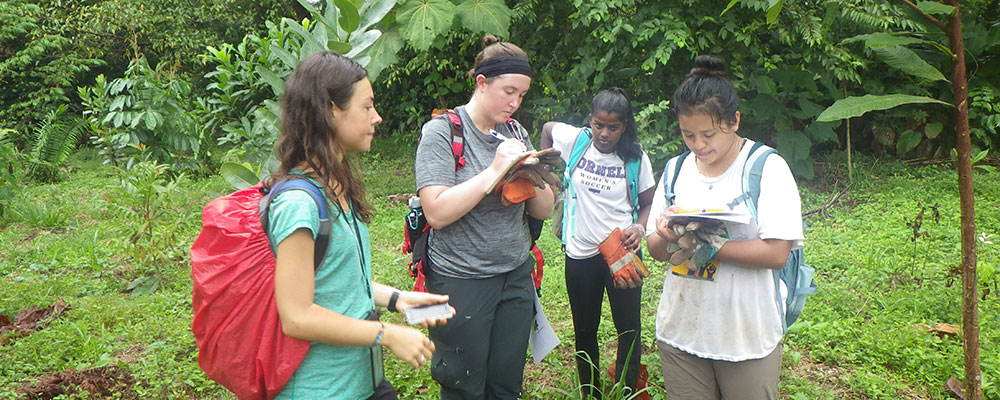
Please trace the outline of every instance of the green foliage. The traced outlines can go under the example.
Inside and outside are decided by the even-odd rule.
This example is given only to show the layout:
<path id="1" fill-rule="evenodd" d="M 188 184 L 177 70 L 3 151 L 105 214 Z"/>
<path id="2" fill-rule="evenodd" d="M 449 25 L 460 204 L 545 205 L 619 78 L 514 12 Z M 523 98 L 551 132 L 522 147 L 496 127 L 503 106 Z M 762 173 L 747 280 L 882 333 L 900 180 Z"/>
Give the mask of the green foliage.
<path id="1" fill-rule="evenodd" d="M 21 179 L 14 174 L 21 171 L 21 160 L 23 156 L 13 143 L 12 136 L 15 132 L 13 129 L 0 129 L 0 219 L 4 216 L 9 204 L 14 196 L 14 190 Z"/>
<path id="2" fill-rule="evenodd" d="M 994 86 L 980 86 L 969 89 L 969 121 L 979 121 L 978 125 L 970 123 L 970 134 L 977 144 L 981 144 L 983 149 L 995 151 L 1000 147 L 1000 131 L 1000 92 Z"/>
<path id="3" fill-rule="evenodd" d="M 162 63 L 155 68 L 151 68 L 145 58 L 139 58 L 131 63 L 124 77 L 108 82 L 100 75 L 93 86 L 80 89 L 80 97 L 89 108 L 83 112 L 89 117 L 95 145 L 102 149 L 107 161 L 114 164 L 124 156 L 131 163 L 139 160 L 145 148 L 158 161 L 170 163 L 174 169 L 185 171 L 199 171 L 205 168 L 206 154 L 201 145 L 207 140 L 205 126 L 199 122 L 200 116 L 197 110 L 188 110 L 191 85 L 180 79 Z"/>
<path id="4" fill-rule="evenodd" d="M 850 97 L 836 101 L 836 102 L 821 113 L 816 121 L 827 122 L 856 117 L 860 116 L 868 112 L 873 111 L 890 109 L 903 104 L 924 103 L 936 103 L 950 106 L 951 104 L 935 99 L 927 97 L 902 94 L 895 94 L 891 95 L 868 95 L 856 97 Z"/>
<path id="5" fill-rule="evenodd" d="M 60 166 L 64 163 L 76 146 L 77 142 L 82 134 L 83 124 L 78 118 L 67 119 L 65 114 L 67 110 L 67 105 L 61 105 L 54 110 L 49 112 L 34 130 L 34 140 L 28 159 L 28 176 L 36 180 L 50 182 L 56 180 Z"/>
<path id="6" fill-rule="evenodd" d="M 899 77 L 877 69 L 860 90 L 870 95 L 839 100 L 823 112 L 820 119 L 829 121 L 859 116 L 869 111 L 887 110 L 903 104 L 922 103 L 953 104 L 950 82 L 941 71 L 951 69 L 953 61 L 947 37 L 940 34 L 925 34 L 929 31 L 940 33 L 940 28 L 929 23 L 926 18 L 900 5 L 893 4 L 888 8 L 875 8 L 886 17 L 879 25 L 885 32 L 862 34 L 846 39 L 844 43 L 864 42 L 864 51 L 873 53 L 887 65 L 905 74 Z M 939 136 L 944 126 L 955 126 L 940 121 L 954 121 L 954 108 L 935 107 L 920 107 L 917 115 L 923 115 L 926 125 L 912 126 L 912 111 L 904 113 L 887 112 L 877 116 L 868 116 L 873 131 L 902 133 L 875 136 L 880 145 L 894 149 L 898 156 L 911 155 L 926 156 L 932 153 L 942 155 L 941 148 L 950 147 L 954 142 L 954 135 Z M 1000 27 L 987 21 L 996 19 L 997 12 L 982 2 L 963 3 L 962 14 L 963 41 L 970 43 L 966 50 L 969 65 L 989 62 L 1000 54 L 995 43 L 990 44 L 990 38 L 1000 39 Z M 934 15 L 943 21 L 956 11 L 954 7 L 932 1 L 921 1 L 916 4 L 925 14 Z M 994 134 L 985 129 L 974 128 L 973 145 L 976 151 L 995 147 Z M 975 113 L 970 106 L 969 118 L 971 127 L 990 126 L 991 107 L 981 107 Z M 974 94 L 969 93 L 971 103 L 975 95 L 989 96 L 990 90 L 988 84 Z M 976 73 L 969 73 L 967 87 L 978 88 Z M 865 15 L 850 13 L 855 21 L 874 22 Z M 992 72 L 986 72 L 985 79 L 995 78 Z M 867 0 L 857 4 L 871 4 Z"/>
<path id="7" fill-rule="evenodd" d="M 137 294 L 149 294 L 160 287 L 163 279 L 162 268 L 176 262 L 186 254 L 186 247 L 177 245 L 179 237 L 177 219 L 191 218 L 198 214 L 194 212 L 184 215 L 172 215 L 171 204 L 177 200 L 177 193 L 186 180 L 184 173 L 172 177 L 169 171 L 169 166 L 146 159 L 135 163 L 129 169 L 117 168 L 120 178 L 119 184 L 110 189 L 110 193 L 104 197 L 108 210 L 123 222 L 120 226 L 119 239 L 124 241 L 123 245 L 130 250 L 130 256 L 137 267 L 138 277 L 126 286 L 124 290 Z"/>
<path id="8" fill-rule="evenodd" d="M 401 22 L 393 12 L 394 0 L 384 0 L 367 2 L 359 8 L 349 1 L 326 0 L 317 8 L 305 1 L 299 2 L 313 17 L 299 22 L 284 18 L 280 24 L 267 23 L 267 36 L 246 35 L 239 45 L 224 45 L 218 48 L 211 47 L 202 57 L 209 65 L 214 65 L 216 69 L 205 76 L 212 81 L 207 87 L 209 96 L 198 101 L 202 108 L 207 110 L 209 129 L 222 129 L 216 143 L 226 149 L 223 161 L 249 162 L 260 173 L 266 173 L 269 169 L 260 167 L 269 159 L 274 142 L 278 136 L 280 109 L 279 100 L 284 88 L 284 80 L 303 58 L 320 50 L 333 50 L 353 58 L 366 67 L 372 80 L 377 82 L 380 73 L 391 63 L 397 60 L 397 52 L 403 47 L 404 39 L 399 30 Z M 492 15 L 502 21 L 496 14 L 498 9 L 494 3 L 487 2 L 471 2 L 463 7 L 472 7 L 476 16 Z M 408 20 L 408 26 L 419 26 L 416 22 Z M 412 43 L 413 37 L 405 38 Z"/>
<path id="9" fill-rule="evenodd" d="M 58 105 L 68 103 L 77 82 L 90 68 L 104 64 L 100 60 L 74 51 L 75 44 L 72 37 L 61 30 L 61 22 L 48 12 L 49 10 L 27 0 L 0 1 L 0 45 L 0 88 L 0 125 L 26 133 L 29 127 Z M 23 147 L 29 143 L 26 137 L 14 137 L 15 144 Z"/>

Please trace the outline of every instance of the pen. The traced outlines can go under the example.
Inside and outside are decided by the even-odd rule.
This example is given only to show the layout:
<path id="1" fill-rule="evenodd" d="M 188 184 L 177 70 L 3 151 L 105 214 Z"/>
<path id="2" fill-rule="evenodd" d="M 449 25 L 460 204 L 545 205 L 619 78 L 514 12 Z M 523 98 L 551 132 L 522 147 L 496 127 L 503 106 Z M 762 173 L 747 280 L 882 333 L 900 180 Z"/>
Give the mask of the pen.
<path id="1" fill-rule="evenodd" d="M 493 136 L 498 139 L 502 141 L 507 140 L 508 138 L 500 134 L 500 133 L 493 129 L 489 129 L 488 132 Z"/>

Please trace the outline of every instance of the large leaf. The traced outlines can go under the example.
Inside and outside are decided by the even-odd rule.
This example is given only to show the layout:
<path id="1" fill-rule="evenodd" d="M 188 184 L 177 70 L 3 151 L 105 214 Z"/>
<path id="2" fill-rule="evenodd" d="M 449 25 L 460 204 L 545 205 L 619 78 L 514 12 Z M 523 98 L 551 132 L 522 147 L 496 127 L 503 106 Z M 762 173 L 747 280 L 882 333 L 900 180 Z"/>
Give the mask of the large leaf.
<path id="1" fill-rule="evenodd" d="M 829 123 L 831 122 L 814 122 L 804 129 L 804 133 L 815 143 L 822 143 L 827 142 L 838 143 L 838 138 L 833 128 L 840 124 Z"/>
<path id="2" fill-rule="evenodd" d="M 778 145 L 776 150 L 787 160 L 799 160 L 808 159 L 812 142 L 806 135 L 801 132 L 791 131 L 779 131 L 777 135 L 778 139 Z"/>
<path id="3" fill-rule="evenodd" d="M 220 173 L 227 182 L 238 190 L 249 187 L 257 183 L 259 179 L 255 173 L 245 165 L 235 163 L 227 162 L 220 165 Z"/>
<path id="4" fill-rule="evenodd" d="M 334 0 L 335 3 L 340 12 L 340 17 L 338 21 L 341 28 L 346 32 L 354 32 L 359 27 L 361 19 L 357 6 L 351 0 Z"/>
<path id="5" fill-rule="evenodd" d="M 353 59 L 357 55 L 370 47 L 382 34 L 379 30 L 371 30 L 361 34 L 352 36 L 350 47 L 350 51 L 345 55 L 348 57 Z"/>
<path id="6" fill-rule="evenodd" d="M 918 1 L 916 4 L 922 11 L 928 14 L 935 15 L 951 15 L 955 11 L 955 7 L 937 2 L 938 1 Z"/>
<path id="7" fill-rule="evenodd" d="M 897 155 L 901 156 L 909 152 L 918 146 L 922 139 L 922 135 L 919 133 L 912 130 L 907 130 L 901 134 L 897 142 Z"/>
<path id="8" fill-rule="evenodd" d="M 275 96 L 279 97 L 283 94 L 284 86 L 284 80 L 280 78 L 272 71 L 262 65 L 256 65 L 255 71 L 263 81 L 270 85 Z"/>
<path id="9" fill-rule="evenodd" d="M 870 48 L 892 46 L 904 46 L 910 44 L 925 44 L 929 42 L 926 40 L 910 36 L 903 36 L 887 33 L 873 33 L 869 34 L 859 35 L 843 40 L 842 43 L 850 43 L 863 40 L 866 47 Z"/>
<path id="10" fill-rule="evenodd" d="M 903 104 L 924 103 L 935 103 L 952 106 L 950 103 L 928 97 L 900 94 L 893 94 L 889 95 L 867 95 L 859 97 L 855 96 L 838 100 L 819 115 L 816 121 L 826 122 L 849 118 L 857 117 L 871 111 L 884 110 L 892 108 Z"/>
<path id="11" fill-rule="evenodd" d="M 361 16 L 361 22 L 357 29 L 359 31 L 365 31 L 371 26 L 381 21 L 396 4 L 396 0 L 376 0 L 372 1 L 366 1 L 359 11 Z"/>
<path id="12" fill-rule="evenodd" d="M 939 135 L 943 128 L 943 124 L 939 122 L 935 122 L 929 123 L 925 126 L 924 134 L 930 139 L 935 139 Z"/>
<path id="13" fill-rule="evenodd" d="M 447 0 L 419 0 L 415 1 L 408 1 L 405 8 L 396 19 L 401 24 L 401 33 L 404 39 L 411 43 L 416 50 L 421 51 L 427 50 L 433 42 L 434 38 L 445 33 L 449 30 L 455 15 L 455 5 Z"/>
<path id="14" fill-rule="evenodd" d="M 506 5 L 502 0 L 468 0 L 458 5 L 457 10 L 461 22 L 464 27 L 474 32 L 485 32 L 497 35 L 503 37 L 507 37 L 510 24 L 512 11 Z"/>
<path id="15" fill-rule="evenodd" d="M 781 10 L 783 6 L 783 0 L 769 0 L 769 6 L 766 13 L 766 23 L 771 26 L 775 21 Z"/>
<path id="16" fill-rule="evenodd" d="M 367 54 L 371 59 L 366 68 L 369 74 L 370 80 L 375 80 L 384 69 L 398 60 L 398 52 L 403 48 L 403 43 L 397 31 L 389 31 L 382 35 L 372 46 L 368 48 Z"/>
<path id="17" fill-rule="evenodd" d="M 921 58 L 913 51 L 905 47 L 899 46 L 892 46 L 890 47 L 877 47 L 872 49 L 885 62 L 891 66 L 914 76 L 932 81 L 942 80 L 948 81 L 941 72 L 929 64 Z"/>

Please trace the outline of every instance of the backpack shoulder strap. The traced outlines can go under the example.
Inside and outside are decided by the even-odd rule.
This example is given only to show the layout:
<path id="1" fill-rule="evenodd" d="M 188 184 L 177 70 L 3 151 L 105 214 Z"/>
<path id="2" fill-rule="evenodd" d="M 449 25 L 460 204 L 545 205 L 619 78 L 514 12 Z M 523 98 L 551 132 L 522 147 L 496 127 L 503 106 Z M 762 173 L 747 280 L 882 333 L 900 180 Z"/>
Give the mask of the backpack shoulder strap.
<path id="1" fill-rule="evenodd" d="M 563 189 L 567 188 L 569 184 L 572 171 L 574 170 L 576 165 L 582 157 L 592 140 L 592 130 L 588 127 L 584 127 L 578 134 L 570 153 L 563 177 Z"/>
<path id="2" fill-rule="evenodd" d="M 575 199 L 576 195 L 571 184 L 571 174 L 576 167 L 592 140 L 592 133 L 589 127 L 584 127 L 578 134 L 572 148 L 563 174 L 562 185 L 562 191 L 564 198 L 562 224 L 563 222 L 562 239 L 562 243 L 565 249 L 567 237 L 573 235 L 575 228 L 575 222 L 573 217 L 575 214 L 575 201 L 571 203 L 565 203 L 567 194 L 571 198 Z"/>
<path id="3" fill-rule="evenodd" d="M 260 218 L 263 227 L 266 233 L 267 228 L 268 212 L 270 204 L 277 195 L 288 190 L 300 190 L 309 194 L 317 204 L 319 215 L 320 224 L 315 243 L 314 254 L 314 270 L 319 268 L 328 249 L 332 230 L 332 224 L 324 193 L 310 181 L 298 175 L 290 175 L 276 183 L 261 200 L 259 208 Z"/>
<path id="4" fill-rule="evenodd" d="M 662 178 L 664 185 L 664 195 L 666 199 L 666 206 L 669 207 L 673 205 L 676 194 L 674 191 L 675 186 L 682 166 L 687 157 L 691 152 L 688 150 L 670 159 L 664 168 Z"/>
<path id="5" fill-rule="evenodd" d="M 639 202 L 638 182 L 640 171 L 640 166 L 642 158 L 641 147 L 640 143 L 635 143 L 640 149 L 640 156 L 626 161 L 625 170 L 627 187 L 627 191 L 632 209 L 633 223 L 638 221 Z"/>
<path id="6" fill-rule="evenodd" d="M 757 221 L 757 205 L 760 193 L 760 188 L 763 168 L 768 156 L 777 152 L 774 149 L 759 142 L 755 142 L 749 153 L 743 170 L 742 181 L 743 193 L 730 204 L 730 208 L 734 207 L 741 201 L 745 201 L 753 219 Z"/>
<path id="7" fill-rule="evenodd" d="M 464 157 L 464 141 L 461 118 L 458 115 L 453 109 L 448 109 L 442 114 L 448 120 L 451 127 L 451 142 L 453 153 L 455 160 L 455 172 L 463 168 L 466 161 Z"/>

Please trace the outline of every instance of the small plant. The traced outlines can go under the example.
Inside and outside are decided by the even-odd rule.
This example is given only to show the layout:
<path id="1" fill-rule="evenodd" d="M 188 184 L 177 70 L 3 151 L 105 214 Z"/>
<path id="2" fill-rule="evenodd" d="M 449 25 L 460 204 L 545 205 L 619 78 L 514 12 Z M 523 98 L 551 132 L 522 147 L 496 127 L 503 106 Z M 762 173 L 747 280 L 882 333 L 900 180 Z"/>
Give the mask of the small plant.
<path id="1" fill-rule="evenodd" d="M 981 261 L 978 263 L 977 270 L 980 283 L 982 286 L 982 300 L 986 301 L 987 296 L 991 295 L 991 290 L 996 291 L 1000 290 L 998 286 L 997 265 L 995 257 L 988 261 L 990 258 L 986 256 L 989 254 L 993 244 L 991 240 L 995 235 L 981 232 L 977 239 L 979 249 L 978 253 L 982 255 Z"/>
<path id="2" fill-rule="evenodd" d="M 918 285 L 922 283 L 923 279 L 923 272 L 927 261 L 931 236 L 926 230 L 921 231 L 925 211 L 931 210 L 933 219 L 936 224 L 940 222 L 939 206 L 938 202 L 929 207 L 921 205 L 918 200 L 917 206 L 919 210 L 916 216 L 911 221 L 904 216 L 904 223 L 911 229 L 912 233 L 910 239 L 913 244 L 910 277 L 916 281 Z M 920 265 L 920 275 L 917 274 L 917 239 L 921 238 L 927 239 L 923 253 L 923 259 Z"/>
<path id="3" fill-rule="evenodd" d="M 566 399 L 579 399 L 583 400 L 587 398 L 583 394 L 583 390 L 586 389 L 604 399 L 623 400 L 637 400 L 649 398 L 648 387 L 642 388 L 635 391 L 627 386 L 623 380 L 615 380 L 611 385 L 603 388 L 588 384 L 582 384 L 578 374 L 573 374 L 572 388 L 568 390 L 561 388 L 550 387 L 548 389 L 560 394 Z M 624 363 L 625 370 L 618 374 L 614 371 L 609 371 L 612 375 L 625 376 L 632 354 L 630 351 Z M 593 367 L 594 364 L 588 355 L 582 351 L 577 351 L 576 357 L 582 358 Z M 640 388 L 643 380 L 642 372 L 640 372 Z"/>
<path id="4" fill-rule="evenodd" d="M 67 218 L 66 214 L 58 210 L 51 210 L 43 203 L 33 204 L 23 203 L 11 207 L 11 213 L 13 217 L 22 221 L 27 224 L 39 228 L 52 230 L 61 229 L 67 224 Z"/>
<path id="5" fill-rule="evenodd" d="M 178 227 L 171 215 L 172 210 L 170 206 L 179 187 L 186 179 L 183 173 L 171 177 L 167 165 L 148 160 L 148 155 L 146 160 L 135 163 L 128 169 L 118 168 L 121 176 L 119 185 L 113 188 L 110 194 L 104 197 L 112 211 L 123 218 L 124 225 L 122 237 L 126 240 L 125 246 L 130 249 L 132 260 L 136 264 L 140 277 L 132 281 L 125 290 L 137 294 L 149 293 L 156 290 L 160 285 L 162 279 L 160 272 L 184 252 L 176 251 L 175 246 L 178 240 L 176 231 Z M 189 216 L 180 216 L 181 221 Z"/>
<path id="6" fill-rule="evenodd" d="M 34 130 L 34 142 L 28 158 L 28 176 L 39 181 L 51 182 L 56 180 L 59 168 L 73 151 L 82 133 L 84 125 L 80 119 L 69 119 L 65 117 L 67 105 L 63 104 L 47 114 L 43 120 Z"/>

